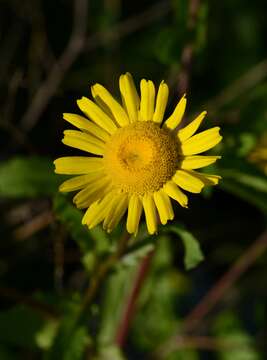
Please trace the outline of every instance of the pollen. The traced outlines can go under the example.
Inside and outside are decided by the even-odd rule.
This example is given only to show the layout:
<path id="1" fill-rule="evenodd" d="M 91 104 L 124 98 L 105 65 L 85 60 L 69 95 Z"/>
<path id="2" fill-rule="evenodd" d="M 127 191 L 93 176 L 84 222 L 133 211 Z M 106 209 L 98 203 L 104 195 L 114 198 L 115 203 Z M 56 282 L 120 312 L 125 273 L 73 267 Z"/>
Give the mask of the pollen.
<path id="1" fill-rule="evenodd" d="M 165 183 L 172 178 L 179 166 L 179 145 L 173 134 L 166 129 L 161 128 L 155 123 L 151 121 L 140 121 L 132 123 L 125 127 L 118 129 L 106 144 L 106 148 L 103 156 L 105 173 L 109 176 L 113 186 L 125 193 L 141 195 L 150 192 L 152 193 L 160 190 Z"/>

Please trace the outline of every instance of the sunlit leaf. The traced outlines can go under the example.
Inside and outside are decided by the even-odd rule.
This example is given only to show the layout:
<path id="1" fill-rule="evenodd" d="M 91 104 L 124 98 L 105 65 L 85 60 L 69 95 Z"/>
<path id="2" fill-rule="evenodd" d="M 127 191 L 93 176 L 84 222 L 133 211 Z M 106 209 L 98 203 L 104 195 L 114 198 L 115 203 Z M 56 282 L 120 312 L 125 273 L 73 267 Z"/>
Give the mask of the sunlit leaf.
<path id="1" fill-rule="evenodd" d="M 197 266 L 204 258 L 204 256 L 200 247 L 199 243 L 195 237 L 188 231 L 182 226 L 177 224 L 173 226 L 168 227 L 170 228 L 168 229 L 175 233 L 180 237 L 183 242 L 185 250 L 184 261 L 185 267 L 188 271 L 189 270 Z"/>

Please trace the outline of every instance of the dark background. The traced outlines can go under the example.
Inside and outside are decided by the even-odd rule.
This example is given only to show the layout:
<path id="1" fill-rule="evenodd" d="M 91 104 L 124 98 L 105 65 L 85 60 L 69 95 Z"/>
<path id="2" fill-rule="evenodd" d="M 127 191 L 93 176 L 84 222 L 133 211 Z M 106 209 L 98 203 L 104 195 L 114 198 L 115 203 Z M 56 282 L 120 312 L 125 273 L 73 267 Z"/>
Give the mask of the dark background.
<path id="1" fill-rule="evenodd" d="M 263 138 L 267 125 L 267 5 L 265 0 L 208 1 L 188 0 L 157 1 L 87 0 L 0 0 L 0 139 L 1 143 L 0 162 L 0 359 L 38 359 L 77 360 L 86 358 L 107 360 L 152 358 L 174 360 L 222 359 L 249 360 L 266 359 L 266 334 L 267 256 L 264 252 L 267 246 L 266 222 L 267 204 L 267 157 L 253 162 L 252 154 L 258 146 L 267 149 Z M 70 198 L 58 195 L 57 188 L 62 178 L 53 174 L 52 159 L 74 153 L 61 144 L 62 132 L 66 127 L 61 114 L 65 112 L 78 112 L 75 99 L 89 95 L 91 85 L 98 81 L 118 97 L 118 75 L 127 71 L 132 72 L 137 85 L 141 78 L 152 79 L 157 86 L 163 78 L 171 88 L 167 114 L 171 111 L 181 95 L 186 91 L 188 99 L 187 120 L 205 109 L 209 112 L 204 128 L 219 125 L 224 139 L 214 152 L 224 157 L 209 172 L 223 176 L 220 186 L 191 197 L 188 211 L 176 206 L 174 226 L 182 225 L 199 240 L 205 259 L 196 269 L 187 272 L 183 263 L 184 248 L 178 235 L 164 234 L 153 240 L 157 249 L 139 297 L 138 304 L 122 353 L 113 345 L 125 297 L 140 261 L 149 249 L 145 245 L 137 255 L 133 252 L 125 261 L 121 261 L 101 285 L 97 296 L 83 323 L 75 327 L 71 336 L 67 336 L 73 314 L 79 307 L 96 259 L 102 259 L 115 244 L 124 225 L 124 221 L 110 238 L 99 228 L 89 233 L 80 223 L 82 214 L 72 206 Z M 206 294 L 213 305 L 204 302 L 204 314 L 196 313 L 196 323 L 188 316 Z M 180 326 L 184 321 L 191 326 L 190 331 L 183 331 Z M 217 285 L 221 278 L 228 270 L 230 275 Z M 213 294 L 207 292 L 215 287 Z"/>

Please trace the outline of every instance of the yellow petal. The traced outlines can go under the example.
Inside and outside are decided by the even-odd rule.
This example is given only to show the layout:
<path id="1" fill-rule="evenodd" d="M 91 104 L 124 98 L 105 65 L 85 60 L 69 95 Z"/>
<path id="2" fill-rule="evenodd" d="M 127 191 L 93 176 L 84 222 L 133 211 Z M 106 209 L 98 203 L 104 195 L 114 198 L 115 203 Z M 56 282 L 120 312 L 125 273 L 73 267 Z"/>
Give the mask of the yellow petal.
<path id="1" fill-rule="evenodd" d="M 94 144 L 104 149 L 105 145 L 105 144 L 103 141 L 88 133 L 85 133 L 81 131 L 75 130 L 64 130 L 64 136 L 69 137 L 74 137 L 81 140 Z"/>
<path id="2" fill-rule="evenodd" d="M 84 188 L 84 189 L 77 193 L 73 199 L 73 201 L 77 207 L 78 208 L 86 208 L 92 203 L 98 199 L 103 197 L 108 191 L 110 188 L 108 179 L 104 176 L 102 174 L 102 177 L 97 178 Z"/>
<path id="3" fill-rule="evenodd" d="M 145 214 L 147 227 L 149 235 L 150 234 L 154 234 L 157 230 L 157 217 L 155 204 L 153 198 L 154 197 L 150 194 L 145 194 L 143 197 L 143 206 Z"/>
<path id="4" fill-rule="evenodd" d="M 93 228 L 94 227 L 104 220 L 105 217 L 111 206 L 111 202 L 114 196 L 114 192 L 110 192 L 106 195 L 105 195 L 101 201 L 97 201 L 92 204 L 88 209 L 85 214 L 83 218 L 82 223 L 88 225 L 89 229 Z"/>
<path id="5" fill-rule="evenodd" d="M 208 165 L 212 164 L 217 161 L 216 160 L 221 158 L 221 156 L 199 156 L 195 155 L 197 156 L 187 156 L 182 160 L 180 165 L 181 169 L 187 170 L 196 169 L 208 166 Z"/>
<path id="6" fill-rule="evenodd" d="M 95 97 L 100 99 L 108 108 L 109 109 L 119 125 L 123 127 L 129 124 L 129 119 L 124 109 L 123 108 L 112 96 L 103 86 L 99 84 L 94 84 L 96 85 L 92 86 L 92 91 Z"/>
<path id="7" fill-rule="evenodd" d="M 94 154 L 99 155 L 103 155 L 104 151 L 104 148 L 105 144 L 101 141 L 94 137 L 88 134 L 86 134 L 80 131 L 70 130 L 65 130 L 64 133 L 64 137 L 62 141 L 65 145 L 79 149 Z"/>
<path id="8" fill-rule="evenodd" d="M 117 225 L 125 213 L 127 208 L 128 202 L 128 196 L 125 194 L 119 194 L 118 198 L 116 199 L 115 208 L 111 211 L 109 211 L 109 212 L 105 219 L 103 224 L 103 228 L 107 230 L 107 232 L 111 232 Z"/>
<path id="9" fill-rule="evenodd" d="M 74 157 L 65 157 L 59 158 L 54 161 L 55 169 L 55 173 L 60 174 L 72 175 L 77 174 L 84 174 L 93 173 L 103 169 L 103 162 L 102 158 L 90 157 L 78 157 L 72 156 Z"/>
<path id="10" fill-rule="evenodd" d="M 95 91 L 94 86 L 91 86 L 91 93 L 93 97 L 95 102 L 100 108 L 101 109 L 107 114 L 110 119 L 116 124 L 116 120 L 113 115 L 110 109 L 104 101 L 98 96 L 97 95 Z"/>
<path id="11" fill-rule="evenodd" d="M 64 113 L 63 116 L 64 119 L 76 127 L 87 132 L 91 133 L 91 134 L 105 142 L 109 141 L 110 136 L 107 132 L 86 118 L 82 116 L 75 114 L 68 113 Z"/>
<path id="12" fill-rule="evenodd" d="M 145 121 L 152 121 L 153 116 L 154 112 L 155 94 L 155 88 L 153 82 L 149 80 L 142 79 L 140 84 L 141 94 L 140 110 L 139 117 L 140 115 L 140 120 Z"/>
<path id="13" fill-rule="evenodd" d="M 204 187 L 204 183 L 193 174 L 187 171 L 182 170 L 178 170 L 175 174 L 172 179 L 177 185 L 183 189 L 193 193 L 200 193 L 203 187 Z"/>
<path id="14" fill-rule="evenodd" d="M 216 145 L 220 142 L 222 138 L 219 133 L 220 128 L 219 127 L 216 127 L 209 129 L 195 135 L 191 137 L 181 144 L 181 150 L 184 156 L 185 155 L 192 155 L 196 154 L 201 153 L 210 149 Z"/>
<path id="15" fill-rule="evenodd" d="M 187 172 L 193 175 L 193 176 L 197 178 L 201 181 L 202 181 L 205 186 L 208 186 L 217 185 L 219 181 L 221 178 L 221 176 L 208 174 L 196 172 L 197 171 L 189 171 Z"/>
<path id="16" fill-rule="evenodd" d="M 89 220 L 94 217 L 94 216 L 97 212 L 99 207 L 100 200 L 93 202 L 88 208 L 85 213 L 82 219 L 82 223 L 83 225 L 87 225 Z"/>
<path id="17" fill-rule="evenodd" d="M 173 181 L 168 181 L 163 187 L 163 191 L 169 196 L 173 199 L 177 201 L 181 206 L 187 208 L 188 200 L 187 196 L 183 193 Z"/>
<path id="18" fill-rule="evenodd" d="M 140 101 L 134 82 L 132 77 L 130 73 L 126 73 L 126 74 L 121 75 L 119 81 L 120 90 L 122 98 L 122 101 L 127 112 L 129 117 L 130 121 L 133 122 L 138 120 L 138 111 L 140 103 Z"/>
<path id="19" fill-rule="evenodd" d="M 193 135 L 198 129 L 207 113 L 208 112 L 204 111 L 198 116 L 190 123 L 182 129 L 178 131 L 177 136 L 181 143 Z"/>
<path id="20" fill-rule="evenodd" d="M 180 123 L 182 119 L 185 112 L 187 99 L 186 100 L 185 94 L 180 100 L 177 105 L 174 111 L 170 117 L 165 121 L 164 126 L 164 127 L 169 129 L 172 130 L 176 128 Z"/>
<path id="21" fill-rule="evenodd" d="M 97 179 L 101 179 L 102 175 L 103 176 L 102 172 L 98 172 L 98 173 L 89 174 L 77 176 L 67 180 L 62 183 L 59 188 L 59 191 L 64 192 L 69 192 L 78 190 L 83 188 L 90 183 L 96 180 Z"/>
<path id="22" fill-rule="evenodd" d="M 153 117 L 153 121 L 157 123 L 161 124 L 162 120 L 163 120 L 165 111 L 167 104 L 169 92 L 168 86 L 162 81 L 159 87 L 159 89 L 157 95 L 155 111 Z"/>
<path id="23" fill-rule="evenodd" d="M 159 214 L 160 220 L 162 224 L 166 224 L 168 220 L 172 220 L 174 217 L 174 215 L 170 199 L 169 197 L 164 191 L 160 190 L 160 191 L 154 193 L 154 200 Z"/>
<path id="24" fill-rule="evenodd" d="M 128 211 L 127 222 L 126 226 L 127 230 L 131 235 L 133 233 L 137 235 L 141 215 L 142 213 L 142 204 L 138 195 L 133 194 L 130 198 L 129 202 Z"/>
<path id="25" fill-rule="evenodd" d="M 99 126 L 105 130 L 110 134 L 113 134 L 117 129 L 117 127 L 111 118 L 92 101 L 86 97 L 82 97 L 81 99 L 77 101 L 77 103 L 82 112 L 84 112 L 86 116 L 87 116 L 94 122 Z"/>

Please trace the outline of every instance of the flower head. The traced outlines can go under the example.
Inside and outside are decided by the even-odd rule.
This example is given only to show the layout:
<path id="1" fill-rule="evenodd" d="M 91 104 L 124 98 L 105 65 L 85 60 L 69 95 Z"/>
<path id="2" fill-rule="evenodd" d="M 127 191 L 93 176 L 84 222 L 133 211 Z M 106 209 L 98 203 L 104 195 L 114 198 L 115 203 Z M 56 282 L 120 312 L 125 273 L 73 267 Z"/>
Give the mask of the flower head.
<path id="1" fill-rule="evenodd" d="M 88 152 L 91 156 L 63 157 L 55 160 L 55 172 L 61 174 L 78 175 L 62 183 L 60 191 L 65 192 L 78 191 L 73 200 L 77 207 L 86 209 L 82 222 L 91 228 L 102 222 L 104 227 L 109 233 L 116 226 L 128 209 L 126 226 L 129 233 L 137 233 L 141 215 L 144 209 L 148 231 L 151 235 L 157 231 L 158 218 L 163 225 L 175 217 L 170 199 L 176 200 L 182 207 L 187 207 L 188 199 L 183 190 L 193 193 L 200 193 L 204 185 L 217 185 L 220 176 L 203 174 L 194 170 L 210 165 L 220 157 L 197 155 L 210 149 L 221 141 L 218 126 L 195 134 L 207 113 L 203 112 L 184 128 L 176 130 L 182 120 L 186 106 L 186 96 L 182 97 L 171 116 L 162 125 L 168 97 L 168 86 L 162 81 L 156 94 L 153 81 L 143 79 L 140 84 L 141 96 L 139 97 L 131 75 L 127 73 L 120 77 L 119 85 L 122 98 L 122 105 L 102 86 L 98 84 L 92 86 L 91 90 L 94 101 L 84 97 L 76 102 L 85 116 L 65 113 L 63 118 L 80 130 L 64 130 L 63 144 Z"/>

